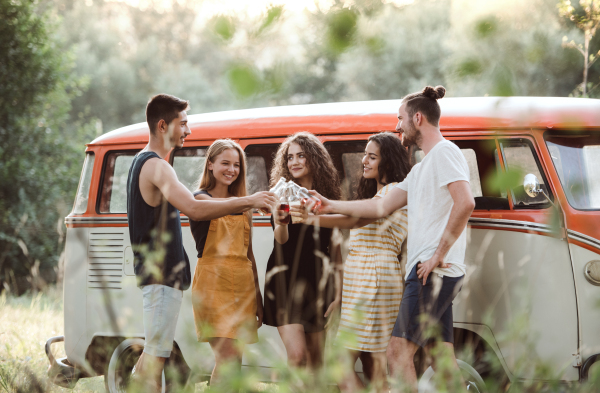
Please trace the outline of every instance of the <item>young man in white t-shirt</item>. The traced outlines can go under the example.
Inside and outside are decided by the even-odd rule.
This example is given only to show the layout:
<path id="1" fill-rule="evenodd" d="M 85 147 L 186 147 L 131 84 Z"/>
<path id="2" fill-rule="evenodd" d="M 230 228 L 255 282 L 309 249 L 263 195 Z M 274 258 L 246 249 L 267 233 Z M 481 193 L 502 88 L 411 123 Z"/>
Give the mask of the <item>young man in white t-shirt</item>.
<path id="1" fill-rule="evenodd" d="M 390 374 L 416 390 L 417 382 L 413 358 L 419 346 L 430 345 L 432 337 L 426 335 L 434 323 L 444 350 L 452 356 L 454 367 L 458 369 L 454 355 L 453 334 L 452 301 L 460 289 L 465 272 L 466 228 L 471 213 L 475 205 L 469 182 L 469 170 L 466 160 L 458 147 L 443 137 L 438 126 L 441 112 L 437 100 L 446 95 L 443 86 L 432 87 L 428 86 L 420 92 L 410 94 L 404 98 L 398 112 L 398 123 L 395 129 L 402 134 L 403 143 L 406 147 L 415 144 L 425 153 L 424 159 L 413 167 L 406 179 L 384 197 L 365 201 L 330 201 L 314 192 L 321 200 L 320 214 L 337 213 L 357 217 L 379 219 L 407 205 L 408 209 L 408 251 L 406 283 L 398 316 L 387 351 Z"/>

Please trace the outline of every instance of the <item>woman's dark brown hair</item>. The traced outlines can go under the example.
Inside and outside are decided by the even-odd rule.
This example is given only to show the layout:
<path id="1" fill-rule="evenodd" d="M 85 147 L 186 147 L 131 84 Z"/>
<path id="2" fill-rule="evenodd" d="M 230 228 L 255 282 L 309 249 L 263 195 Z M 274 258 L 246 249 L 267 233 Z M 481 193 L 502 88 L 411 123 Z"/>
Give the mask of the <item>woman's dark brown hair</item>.
<path id="1" fill-rule="evenodd" d="M 333 164 L 331 157 L 320 140 L 315 136 L 308 132 L 299 132 L 288 137 L 280 146 L 276 154 L 271 172 L 270 181 L 272 188 L 282 176 L 287 180 L 294 180 L 288 169 L 288 154 L 289 146 L 294 143 L 299 145 L 304 153 L 307 161 L 307 164 L 313 177 L 313 189 L 325 197 L 329 199 L 337 200 L 341 199 L 341 193 L 339 175 Z"/>
<path id="2" fill-rule="evenodd" d="M 390 132 L 382 132 L 382 133 L 371 135 L 367 141 L 377 143 L 380 150 L 380 160 L 378 168 L 379 180 L 385 185 L 392 183 L 403 181 L 411 169 L 409 155 L 398 136 Z M 356 193 L 356 199 L 369 199 L 375 196 L 377 192 L 377 179 L 367 179 L 361 176 Z"/>

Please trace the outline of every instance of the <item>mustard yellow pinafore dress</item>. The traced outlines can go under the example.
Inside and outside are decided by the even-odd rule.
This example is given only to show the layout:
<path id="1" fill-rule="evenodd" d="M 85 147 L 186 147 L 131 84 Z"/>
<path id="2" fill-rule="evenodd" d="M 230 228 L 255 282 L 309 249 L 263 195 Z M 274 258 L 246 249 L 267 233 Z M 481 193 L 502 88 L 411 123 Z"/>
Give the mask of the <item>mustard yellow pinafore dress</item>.
<path id="1" fill-rule="evenodd" d="M 236 339 L 248 344 L 258 342 L 256 315 L 257 309 L 256 289 L 251 261 L 247 257 L 251 227 L 245 214 L 227 216 L 207 222 L 191 222 L 192 233 L 196 241 L 199 255 L 192 283 L 192 297 L 193 311 L 198 341 L 207 341 L 211 338 L 218 337 Z"/>

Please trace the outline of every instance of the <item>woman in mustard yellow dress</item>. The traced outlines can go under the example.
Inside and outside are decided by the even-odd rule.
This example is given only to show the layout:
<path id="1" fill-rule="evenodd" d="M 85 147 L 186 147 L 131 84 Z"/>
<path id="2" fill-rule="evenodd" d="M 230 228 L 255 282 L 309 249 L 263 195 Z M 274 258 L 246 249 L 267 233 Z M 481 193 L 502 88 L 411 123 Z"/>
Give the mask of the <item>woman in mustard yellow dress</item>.
<path id="1" fill-rule="evenodd" d="M 210 383 L 214 385 L 220 382 L 219 370 L 224 363 L 233 363 L 240 367 L 244 345 L 258 342 L 257 328 L 261 326 L 263 311 L 256 266 L 251 244 L 251 212 L 246 212 L 222 217 L 208 221 L 190 221 L 191 231 L 196 243 L 198 258 L 192 284 L 192 297 L 194 317 L 198 341 L 208 341 L 215 355 L 215 364 Z M 238 144 L 231 140 L 223 139 L 214 142 L 208 149 L 206 161 L 198 191 L 194 193 L 196 199 L 242 197 L 246 195 L 245 158 L 244 152 Z"/>

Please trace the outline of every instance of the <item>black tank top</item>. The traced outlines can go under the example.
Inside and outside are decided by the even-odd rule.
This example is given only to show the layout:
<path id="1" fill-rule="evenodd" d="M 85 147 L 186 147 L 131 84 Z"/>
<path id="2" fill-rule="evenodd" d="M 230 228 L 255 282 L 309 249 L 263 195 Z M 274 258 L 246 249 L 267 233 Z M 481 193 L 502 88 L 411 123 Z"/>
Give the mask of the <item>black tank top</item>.
<path id="1" fill-rule="evenodd" d="M 130 239 L 134 255 L 134 267 L 139 286 L 154 284 L 159 284 L 183 290 L 189 288 L 191 282 L 190 263 L 183 245 L 179 210 L 165 200 L 157 207 L 150 206 L 143 199 L 139 186 L 139 176 L 142 168 L 147 160 L 155 157 L 161 159 L 155 152 L 144 151 L 137 154 L 134 158 L 128 174 L 127 185 L 127 211 Z"/>
<path id="2" fill-rule="evenodd" d="M 197 254 L 197 258 L 202 258 L 211 222 L 211 220 L 205 221 L 196 221 L 189 218 L 191 232 L 196 244 Z M 212 199 L 212 195 L 208 191 L 204 190 L 198 190 L 193 193 L 194 196 L 202 194 L 210 196 Z M 244 213 L 237 213 L 231 215 L 241 215 Z"/>

